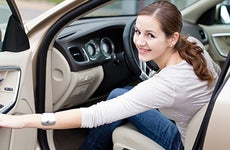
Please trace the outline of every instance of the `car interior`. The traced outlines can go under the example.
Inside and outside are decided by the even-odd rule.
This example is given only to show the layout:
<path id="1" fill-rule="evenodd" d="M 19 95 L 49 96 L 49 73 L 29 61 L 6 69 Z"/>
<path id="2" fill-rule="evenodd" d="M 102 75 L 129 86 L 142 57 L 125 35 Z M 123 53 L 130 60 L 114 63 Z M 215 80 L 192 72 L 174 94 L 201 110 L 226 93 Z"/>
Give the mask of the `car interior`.
<path id="1" fill-rule="evenodd" d="M 50 110 L 57 111 L 73 108 L 77 108 L 91 105 L 106 99 L 110 91 L 114 88 L 137 84 L 148 77 L 153 72 L 157 70 L 157 68 L 147 66 L 146 68 L 140 65 L 135 58 L 133 63 L 132 60 L 136 57 L 135 50 L 131 50 L 133 45 L 129 42 L 132 36 L 132 26 L 136 17 L 114 17 L 116 18 L 85 19 L 81 19 L 73 22 L 67 26 L 58 34 L 53 47 L 47 53 L 46 78 L 50 78 L 46 82 L 46 93 L 51 93 L 45 98 L 53 101 L 43 101 L 46 111 Z M 220 18 L 214 18 L 222 7 L 217 6 L 212 8 L 202 15 L 196 23 L 184 19 L 183 34 L 195 37 L 205 45 L 208 51 L 213 46 L 218 47 L 219 52 L 213 51 L 209 51 L 219 65 L 223 66 L 226 57 L 229 50 L 225 48 L 226 44 L 222 39 L 230 37 L 224 34 L 218 34 L 210 36 L 207 32 L 206 26 L 217 22 Z M 161 147 L 138 132 L 130 123 L 115 130 L 113 135 L 114 149 L 133 149 L 133 147 L 137 149 L 150 149 L 154 147 L 161 149 Z M 47 131 L 48 135 L 48 141 L 53 140 L 55 149 L 63 149 L 63 145 L 68 145 L 68 147 L 79 147 L 89 131 L 88 129 L 72 129 L 68 130 L 61 130 Z M 200 124 L 208 105 L 207 103 L 194 117 L 189 126 L 185 142 L 186 148 L 191 149 L 198 133 Z M 142 77 L 139 76 L 140 70 L 145 70 Z M 221 52 L 221 56 L 215 54 Z"/>
<path id="2" fill-rule="evenodd" d="M 36 64 L 35 70 L 30 70 L 26 72 L 20 72 L 20 68 L 10 67 L 1 67 L 0 72 L 0 87 L 3 83 L 1 80 L 5 76 L 18 78 L 9 78 L 11 82 L 3 82 L 6 84 L 10 83 L 10 86 L 17 90 L 21 85 L 17 82 L 19 79 L 29 81 L 24 83 L 29 86 L 33 81 L 35 85 L 30 89 L 23 89 L 23 94 L 27 92 L 33 94 L 37 97 L 32 104 L 28 103 L 27 99 L 32 99 L 33 95 L 27 94 L 28 96 L 23 99 L 21 106 L 16 108 L 15 114 L 22 114 L 19 112 L 34 113 L 30 105 L 35 105 L 36 113 L 51 112 L 56 112 L 76 108 L 87 107 L 102 101 L 105 101 L 110 92 L 115 88 L 127 86 L 133 86 L 153 76 L 159 69 L 157 65 L 152 61 L 144 63 L 138 60 L 137 52 L 132 42 L 133 28 L 135 22 L 136 16 L 93 17 L 88 10 L 94 9 L 105 5 L 103 0 L 98 0 L 96 4 L 95 0 L 76 5 L 77 9 L 73 9 L 55 22 L 42 39 L 37 39 L 30 32 L 26 35 L 18 23 L 18 18 L 13 17 L 9 20 L 14 24 L 7 31 L 9 35 L 16 34 L 21 35 L 22 39 L 18 36 L 5 36 L 4 41 L 10 38 L 18 38 L 14 41 L 21 41 L 17 48 L 28 49 L 29 45 L 27 36 L 33 40 L 41 42 L 39 48 L 36 53 L 32 54 L 26 51 L 21 52 L 11 51 L 17 54 L 10 56 L 10 60 L 16 60 L 18 62 L 31 59 L 31 54 L 34 59 L 32 64 L 22 64 L 21 69 L 29 68 Z M 228 72 L 230 58 L 229 51 L 229 43 L 230 39 L 229 26 L 229 18 L 226 18 L 226 12 L 230 16 L 229 1 L 228 3 L 220 1 L 200 1 L 196 3 L 190 8 L 181 11 L 183 18 L 183 25 L 182 34 L 185 36 L 191 36 L 200 41 L 213 59 L 223 69 L 219 80 L 211 101 L 198 111 L 192 119 L 186 132 L 185 145 L 185 150 L 198 149 L 204 139 L 206 131 L 209 133 L 212 129 L 206 128 L 210 118 L 210 112 L 205 110 L 213 109 L 217 96 L 229 77 Z M 11 148 L 16 150 L 20 143 L 20 137 L 25 136 L 28 143 L 38 138 L 39 147 L 38 150 L 42 149 L 69 150 L 80 148 L 90 130 L 85 128 L 78 129 L 50 130 L 44 130 L 40 129 L 36 130 L 31 129 L 15 130 L 0 130 L 0 135 L 6 135 L 3 140 L 5 144 L 11 139 L 18 141 Z M 128 123 L 115 129 L 112 137 L 114 150 L 162 149 L 163 148 L 137 131 L 132 124 Z M 0 111 L 4 113 L 9 113 L 4 111 L 9 110 L 8 106 L 16 102 L 8 101 L 3 101 Z M 12 99 L 17 96 L 10 93 L 10 87 L 8 93 L 0 91 L 0 96 L 9 97 Z M 1 47 L 6 50 L 11 49 L 16 49 L 9 43 L 5 42 Z M 31 132 L 37 132 L 37 136 L 33 137 L 29 136 Z M 44 25 L 33 30 L 41 30 L 47 27 Z M 0 41 L 4 40 L 0 31 Z M 4 60 L 6 55 L 0 56 L 0 59 Z M 16 31 L 12 30 L 15 26 L 18 27 Z M 37 72 L 32 77 L 32 71 Z M 3 149 L 7 149 L 7 143 Z M 22 57 L 16 59 L 18 55 Z M 6 64 L 1 62 L 1 66 Z M 21 79 L 21 73 L 24 77 Z"/>

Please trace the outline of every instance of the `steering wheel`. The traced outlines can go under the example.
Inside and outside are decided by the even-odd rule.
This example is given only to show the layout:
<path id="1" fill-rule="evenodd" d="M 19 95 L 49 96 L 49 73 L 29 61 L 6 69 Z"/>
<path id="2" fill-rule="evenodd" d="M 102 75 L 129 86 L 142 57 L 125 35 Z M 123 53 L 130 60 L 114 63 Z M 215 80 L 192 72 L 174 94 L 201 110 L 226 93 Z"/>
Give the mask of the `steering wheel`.
<path id="1" fill-rule="evenodd" d="M 131 72 L 132 70 L 134 74 L 139 76 L 141 80 L 146 80 L 153 76 L 159 69 L 158 65 L 153 61 L 143 62 L 139 60 L 138 56 L 138 52 L 136 47 L 133 42 L 134 28 L 136 20 L 136 18 L 132 18 L 126 25 L 123 34 L 123 40 L 125 51 L 127 58 L 128 62 L 130 66 Z"/>

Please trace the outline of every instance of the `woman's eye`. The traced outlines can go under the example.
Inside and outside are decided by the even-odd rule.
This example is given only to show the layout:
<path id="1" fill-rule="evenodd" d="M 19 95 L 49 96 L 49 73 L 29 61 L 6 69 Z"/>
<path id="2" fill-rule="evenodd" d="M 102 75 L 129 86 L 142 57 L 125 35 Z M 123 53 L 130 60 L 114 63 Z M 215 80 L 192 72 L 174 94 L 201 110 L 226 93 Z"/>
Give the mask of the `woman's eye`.
<path id="1" fill-rule="evenodd" d="M 138 34 L 139 36 L 140 32 L 140 31 L 136 29 L 135 30 L 135 34 Z"/>
<path id="2" fill-rule="evenodd" d="M 148 36 L 150 38 L 155 38 L 155 36 L 153 34 L 149 33 Z"/>

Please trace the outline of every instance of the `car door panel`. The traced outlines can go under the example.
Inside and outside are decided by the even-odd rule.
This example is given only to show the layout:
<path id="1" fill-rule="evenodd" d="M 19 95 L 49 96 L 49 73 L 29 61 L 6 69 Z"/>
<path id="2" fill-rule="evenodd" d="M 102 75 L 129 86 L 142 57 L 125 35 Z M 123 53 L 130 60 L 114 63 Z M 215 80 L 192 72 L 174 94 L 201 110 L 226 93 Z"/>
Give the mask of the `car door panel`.
<path id="1" fill-rule="evenodd" d="M 3 113 L 7 112 L 11 107 L 13 107 L 16 101 L 16 99 L 19 87 L 19 82 L 21 74 L 20 68 L 15 66 L 16 67 L 12 66 L 12 67 L 11 67 L 4 66 L 0 67 L 0 100 L 1 98 L 0 107 L 0 111 Z"/>
<path id="2" fill-rule="evenodd" d="M 0 86 L 0 104 L 4 106 L 0 109 L 1 113 L 5 113 L 17 115 L 25 114 L 30 113 L 34 113 L 35 111 L 33 84 L 32 75 L 31 50 L 16 53 L 10 52 L 0 52 L 0 77 L 1 81 Z M 37 135 L 37 129 L 12 129 L 0 128 L 0 134 L 1 140 L 0 142 L 1 146 L 1 150 L 16 150 L 20 149 L 27 150 L 31 150 L 35 148 L 37 140 L 36 141 Z"/>
<path id="3" fill-rule="evenodd" d="M 228 33 L 217 33 L 212 35 L 212 40 L 214 45 L 216 49 L 219 53 L 221 56 L 226 57 L 229 51 L 230 39 L 230 32 Z"/>
<path id="4" fill-rule="evenodd" d="M 24 114 L 35 113 L 35 105 L 34 90 L 32 72 L 32 53 L 27 35 L 24 29 L 23 23 L 21 17 L 14 0 L 7 0 L 1 3 L 2 9 L 5 12 L 7 12 L 2 19 L 1 22 L 2 39 L 0 47 L 1 50 L 0 55 L 0 102 L 1 106 L 0 109 L 0 113 L 8 114 L 13 115 L 20 115 Z M 33 150 L 37 145 L 37 129 L 28 128 L 24 129 L 18 129 L 0 128 L 1 146 L 0 150 Z"/>
<path id="5" fill-rule="evenodd" d="M 209 50 L 208 50 L 213 59 L 214 59 L 221 67 L 224 62 L 230 49 L 229 48 L 230 32 L 230 26 L 228 25 L 212 25 L 210 26 L 202 25 L 203 29 L 205 30 L 208 35 L 209 41 Z"/>

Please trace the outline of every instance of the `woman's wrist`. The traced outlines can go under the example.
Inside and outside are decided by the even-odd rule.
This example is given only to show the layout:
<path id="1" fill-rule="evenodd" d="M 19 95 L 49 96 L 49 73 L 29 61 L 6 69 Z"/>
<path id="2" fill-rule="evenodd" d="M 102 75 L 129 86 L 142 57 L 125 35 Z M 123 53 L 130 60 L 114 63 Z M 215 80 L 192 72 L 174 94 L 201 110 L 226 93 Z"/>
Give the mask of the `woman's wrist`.
<path id="1" fill-rule="evenodd" d="M 42 113 L 41 116 L 41 124 L 44 126 L 50 126 L 55 125 L 56 121 L 55 114 L 53 113 Z"/>
<path id="2" fill-rule="evenodd" d="M 21 120 L 24 120 L 24 128 L 27 128 L 25 127 L 30 128 L 42 128 L 41 119 L 41 114 L 30 114 L 26 115 L 23 115 L 23 119 Z"/>

